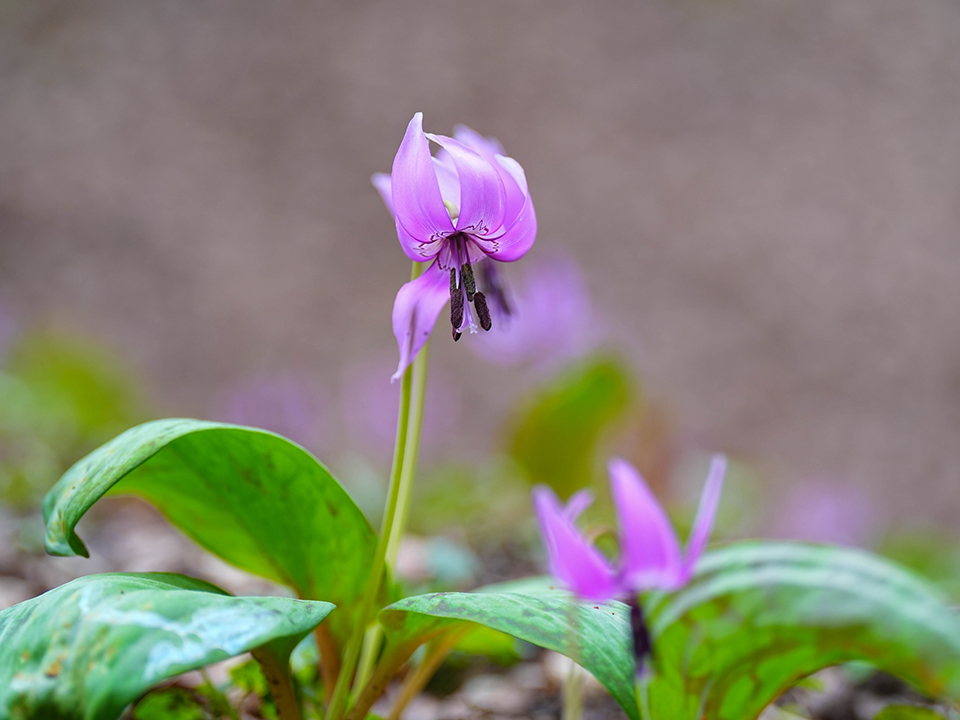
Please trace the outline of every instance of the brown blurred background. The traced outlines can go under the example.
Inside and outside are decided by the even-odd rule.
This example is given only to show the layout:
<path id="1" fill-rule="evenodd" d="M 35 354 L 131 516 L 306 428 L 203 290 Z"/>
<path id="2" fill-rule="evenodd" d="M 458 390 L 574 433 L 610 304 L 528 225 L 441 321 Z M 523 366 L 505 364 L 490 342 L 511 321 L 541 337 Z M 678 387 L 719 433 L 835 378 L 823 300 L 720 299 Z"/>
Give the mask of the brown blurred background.
<path id="1" fill-rule="evenodd" d="M 420 109 L 429 131 L 448 133 L 458 121 L 499 139 L 526 170 L 541 223 L 538 244 L 527 260 L 562 251 L 580 262 L 612 341 L 642 372 L 647 392 L 671 407 L 686 438 L 754 460 L 780 489 L 826 477 L 861 488 L 898 524 L 933 520 L 950 528 L 960 508 L 960 5 L 954 0 L 638 0 L 451 2 L 263 2 L 259 0 L 0 0 L 0 303 L 19 325 L 43 323 L 99 338 L 129 358 L 167 414 L 207 416 L 237 379 L 270 369 L 317 375 L 328 399 L 331 437 L 337 438 L 340 391 L 353 365 L 384 362 L 386 384 L 395 351 L 390 325 L 391 299 L 410 271 L 369 175 L 389 168 L 406 123 Z M 502 412 L 530 378 L 483 362 L 443 334 L 435 341 L 434 366 L 458 395 L 457 450 L 474 459 L 495 443 Z"/>

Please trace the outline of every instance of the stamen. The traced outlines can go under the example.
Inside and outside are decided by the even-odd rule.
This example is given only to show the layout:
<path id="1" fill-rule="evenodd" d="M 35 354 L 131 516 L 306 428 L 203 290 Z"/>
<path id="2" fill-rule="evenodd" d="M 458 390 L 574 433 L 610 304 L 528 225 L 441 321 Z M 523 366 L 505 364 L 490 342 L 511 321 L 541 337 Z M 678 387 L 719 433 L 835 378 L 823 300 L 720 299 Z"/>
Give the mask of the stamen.
<path id="1" fill-rule="evenodd" d="M 458 341 L 462 335 L 460 331 L 459 331 L 455 328 L 453 328 L 452 333 L 452 335 L 454 342 Z"/>
<path id="2" fill-rule="evenodd" d="M 451 322 L 454 332 L 454 340 L 458 339 L 458 331 L 463 322 L 464 316 L 464 299 L 462 290 L 458 287 L 456 270 L 451 269 L 450 274 L 450 316 Z"/>
<path id="3" fill-rule="evenodd" d="M 652 656 L 652 644 L 638 599 L 633 595 L 630 604 L 630 614 L 631 630 L 638 677 L 643 675 L 645 670 L 644 665 L 647 658 Z"/>
<path id="4" fill-rule="evenodd" d="M 469 262 L 464 262 L 460 270 L 460 274 L 464 289 L 466 293 L 468 302 L 473 302 L 476 291 L 476 284 L 472 268 Z"/>
<path id="5" fill-rule="evenodd" d="M 490 294 L 492 302 L 507 316 L 513 315 L 512 309 L 508 303 L 504 286 L 497 271 L 492 262 L 484 262 L 481 267 L 482 273 L 482 278 L 484 290 Z"/>
<path id="6" fill-rule="evenodd" d="M 486 331 L 490 330 L 492 326 L 492 322 L 490 312 L 487 305 L 485 295 L 481 292 L 476 292 L 474 296 L 474 304 L 481 327 Z"/>

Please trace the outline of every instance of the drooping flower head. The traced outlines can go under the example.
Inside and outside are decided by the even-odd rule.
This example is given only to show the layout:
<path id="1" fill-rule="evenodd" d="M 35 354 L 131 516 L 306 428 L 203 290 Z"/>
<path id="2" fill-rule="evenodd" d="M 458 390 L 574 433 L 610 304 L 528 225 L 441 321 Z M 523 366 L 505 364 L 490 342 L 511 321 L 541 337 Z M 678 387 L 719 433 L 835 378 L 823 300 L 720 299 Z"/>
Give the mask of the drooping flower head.
<path id="1" fill-rule="evenodd" d="M 393 325 L 401 357 L 394 380 L 400 377 L 424 345 L 443 306 L 450 300 L 450 316 L 454 341 L 465 331 L 476 332 L 477 321 L 485 331 L 493 327 L 487 292 L 493 305 L 502 307 L 505 299 L 492 261 L 511 262 L 519 259 L 532 247 L 536 233 L 536 218 L 522 166 L 504 153 L 499 143 L 463 126 L 456 128 L 453 138 L 423 133 L 421 112 L 416 114 L 409 124 L 393 164 L 391 176 L 376 174 L 372 179 L 396 221 L 397 234 L 403 250 L 412 260 L 431 264 L 421 276 L 400 288 L 393 308 Z M 431 156 L 430 140 L 441 147 L 436 157 Z M 472 269 L 476 264 L 482 264 L 478 275 Z"/>
<path id="2" fill-rule="evenodd" d="M 644 657 L 650 652 L 650 643 L 637 600 L 638 592 L 652 589 L 675 590 L 689 582 L 695 565 L 705 549 L 716 513 L 726 468 L 725 457 L 718 455 L 713 458 L 685 553 L 681 550 L 677 537 L 664 510 L 634 467 L 622 459 L 614 459 L 607 465 L 619 525 L 620 555 L 618 564 L 614 565 L 580 533 L 575 524 L 578 517 L 593 502 L 589 491 L 578 491 L 564 507 L 550 488 L 539 486 L 533 490 L 534 505 L 546 549 L 550 573 L 579 597 L 597 602 L 618 599 L 630 603 L 635 653 L 640 671 Z"/>

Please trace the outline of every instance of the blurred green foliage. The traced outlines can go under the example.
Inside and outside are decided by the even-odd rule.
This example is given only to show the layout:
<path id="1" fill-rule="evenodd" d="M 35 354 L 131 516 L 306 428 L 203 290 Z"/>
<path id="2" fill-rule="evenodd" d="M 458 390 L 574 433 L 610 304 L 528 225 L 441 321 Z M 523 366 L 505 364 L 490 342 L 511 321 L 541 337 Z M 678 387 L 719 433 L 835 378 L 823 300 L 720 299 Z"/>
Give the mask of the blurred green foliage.
<path id="1" fill-rule="evenodd" d="M 91 341 L 49 332 L 26 334 L 15 341 L 0 372 L 0 502 L 22 511 L 34 510 L 42 495 L 73 462 L 124 429 L 145 419 L 147 414 L 133 375 L 116 356 Z"/>
<path id="2" fill-rule="evenodd" d="M 212 717 L 194 694 L 185 688 L 175 686 L 157 690 L 146 695 L 136 706 L 133 711 L 133 720 L 208 720 Z"/>
<path id="3" fill-rule="evenodd" d="M 634 398 L 634 383 L 630 373 L 619 360 L 606 356 L 597 356 L 571 367 L 534 393 L 521 410 L 517 419 L 511 428 L 508 452 L 532 483 L 549 484 L 564 498 L 586 485 L 597 475 L 601 460 L 599 456 L 600 444 L 610 430 L 624 417 Z"/>
<path id="4" fill-rule="evenodd" d="M 910 705 L 889 705 L 882 710 L 876 715 L 875 720 L 941 720 L 945 717 L 929 707 Z"/>
<path id="5" fill-rule="evenodd" d="M 957 537 L 942 530 L 931 529 L 924 530 L 902 531 L 892 533 L 885 538 L 878 548 L 880 553 L 925 576 L 940 585 L 954 601 L 960 601 L 960 544 Z"/>

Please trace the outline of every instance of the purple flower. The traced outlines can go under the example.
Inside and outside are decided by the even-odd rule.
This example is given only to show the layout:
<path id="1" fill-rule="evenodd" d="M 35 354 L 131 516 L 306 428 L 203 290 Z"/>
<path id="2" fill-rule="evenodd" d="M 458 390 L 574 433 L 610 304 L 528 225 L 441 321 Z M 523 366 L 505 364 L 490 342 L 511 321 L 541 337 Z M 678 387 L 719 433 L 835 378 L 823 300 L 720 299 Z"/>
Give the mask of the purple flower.
<path id="1" fill-rule="evenodd" d="M 774 536 L 823 543 L 868 547 L 875 538 L 878 524 L 877 513 L 868 496 L 859 488 L 851 484 L 813 480 L 808 480 L 791 488 L 775 519 Z"/>
<path id="2" fill-rule="evenodd" d="M 502 302 L 502 291 L 491 261 L 510 262 L 520 259 L 532 246 L 536 235 L 536 218 L 522 166 L 504 154 L 501 145 L 463 126 L 456 128 L 454 138 L 423 133 L 421 112 L 416 114 L 409 124 L 393 164 L 391 176 L 376 174 L 372 179 L 396 221 L 398 237 L 405 254 L 416 262 L 433 262 L 421 276 L 403 286 L 397 294 L 393 310 L 393 326 L 401 357 L 394 380 L 400 377 L 424 345 L 443 306 L 450 300 L 452 333 L 455 340 L 467 329 L 476 333 L 471 304 L 481 327 L 488 331 L 493 324 L 485 290 L 495 305 Z M 484 266 L 479 289 L 471 266 L 481 262 Z M 436 157 L 431 157 L 429 140 L 442 147 Z"/>
<path id="3" fill-rule="evenodd" d="M 564 508 L 551 488 L 540 486 L 534 489 L 534 504 L 547 552 L 550 572 L 564 585 L 580 597 L 594 601 L 625 599 L 635 602 L 637 592 L 650 589 L 675 590 L 687 583 L 707 543 L 718 504 L 727 460 L 718 454 L 712 461 L 686 551 L 682 552 L 667 515 L 635 468 L 622 459 L 613 459 L 608 466 L 612 492 L 620 528 L 620 559 L 616 568 L 576 529 L 575 520 L 593 500 L 588 490 L 576 493 Z"/>
<path id="4" fill-rule="evenodd" d="M 492 362 L 505 365 L 533 364 L 542 369 L 581 355 L 594 347 L 601 335 L 584 279 L 577 265 L 571 260 L 563 258 L 551 258 L 528 268 L 519 292 L 511 294 L 509 300 L 512 312 L 490 332 L 478 337 L 469 345 L 476 353 Z"/>

